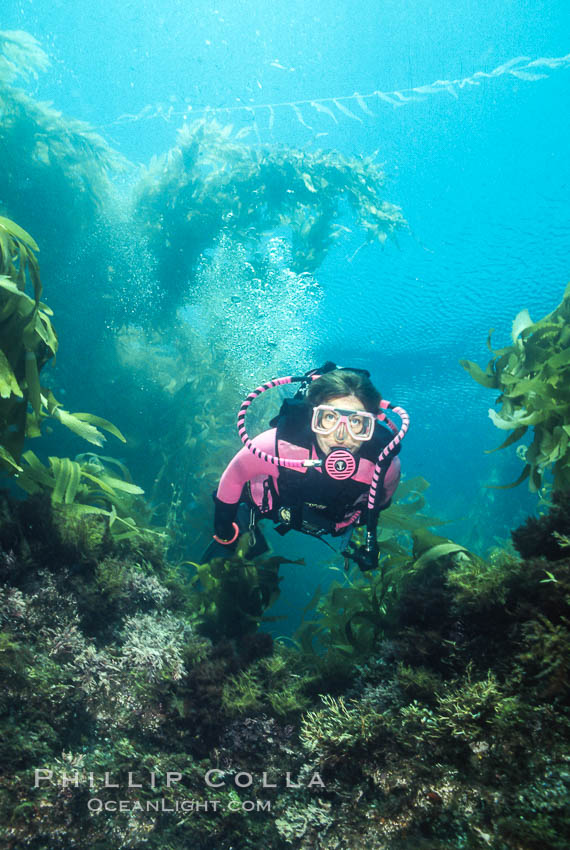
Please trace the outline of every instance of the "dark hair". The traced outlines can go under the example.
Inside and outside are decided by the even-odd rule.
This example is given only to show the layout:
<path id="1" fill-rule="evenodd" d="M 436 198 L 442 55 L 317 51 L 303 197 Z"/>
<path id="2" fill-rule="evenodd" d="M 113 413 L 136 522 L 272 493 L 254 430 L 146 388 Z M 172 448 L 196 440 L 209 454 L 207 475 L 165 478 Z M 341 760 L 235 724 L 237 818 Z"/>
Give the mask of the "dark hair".
<path id="1" fill-rule="evenodd" d="M 377 413 L 382 397 L 369 378 L 363 373 L 337 369 L 323 375 L 312 382 L 307 391 L 306 400 L 309 405 L 313 407 L 323 404 L 332 399 L 338 397 L 353 395 L 361 400 L 366 410 L 371 413 Z"/>

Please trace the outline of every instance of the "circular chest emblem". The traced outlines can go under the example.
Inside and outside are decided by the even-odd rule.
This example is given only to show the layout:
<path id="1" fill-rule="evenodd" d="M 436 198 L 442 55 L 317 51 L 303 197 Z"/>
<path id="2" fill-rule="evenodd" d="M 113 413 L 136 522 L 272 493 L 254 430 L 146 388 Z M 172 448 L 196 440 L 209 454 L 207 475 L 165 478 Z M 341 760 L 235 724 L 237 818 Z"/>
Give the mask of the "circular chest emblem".
<path id="1" fill-rule="evenodd" d="M 338 449 L 331 452 L 327 457 L 325 463 L 325 469 L 328 475 L 334 479 L 339 480 L 343 480 L 351 477 L 356 469 L 356 461 L 353 455 L 346 449 Z"/>

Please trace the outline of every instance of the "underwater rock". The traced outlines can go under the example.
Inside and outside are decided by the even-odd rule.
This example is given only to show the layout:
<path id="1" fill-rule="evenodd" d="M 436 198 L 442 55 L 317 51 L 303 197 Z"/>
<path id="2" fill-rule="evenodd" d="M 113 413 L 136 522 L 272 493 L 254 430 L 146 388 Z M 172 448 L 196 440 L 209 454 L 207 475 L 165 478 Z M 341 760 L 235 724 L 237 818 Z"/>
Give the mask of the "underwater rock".
<path id="1" fill-rule="evenodd" d="M 525 560 L 543 556 L 550 561 L 557 561 L 568 557 L 569 553 L 570 537 L 570 494 L 560 491 L 553 493 L 553 504 L 548 514 L 538 517 L 529 517 L 523 525 L 511 532 L 514 545 L 516 549 Z"/>

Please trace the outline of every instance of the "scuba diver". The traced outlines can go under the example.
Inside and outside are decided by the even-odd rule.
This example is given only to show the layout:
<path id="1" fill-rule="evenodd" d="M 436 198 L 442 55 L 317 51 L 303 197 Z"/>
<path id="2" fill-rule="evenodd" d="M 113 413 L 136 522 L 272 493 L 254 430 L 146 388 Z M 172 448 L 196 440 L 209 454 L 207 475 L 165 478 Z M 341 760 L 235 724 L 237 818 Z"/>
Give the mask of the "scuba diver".
<path id="1" fill-rule="evenodd" d="M 224 470 L 215 497 L 214 537 L 203 557 L 203 562 L 219 557 L 228 558 L 235 552 L 241 534 L 249 530 L 249 546 L 244 556 L 250 559 L 264 553 L 269 547 L 257 525 L 260 519 L 271 519 L 281 535 L 294 530 L 323 539 L 323 535 L 346 536 L 348 545 L 341 554 L 357 563 L 362 571 L 375 569 L 378 564 L 376 528 L 380 512 L 388 508 L 400 478 L 399 448 L 410 422 L 406 411 L 382 399 L 366 370 L 339 367 L 328 361 L 322 368 L 313 370 L 301 376 L 277 378 L 262 385 L 248 395 L 238 414 L 238 431 L 244 445 Z M 245 428 L 245 417 L 249 406 L 264 391 L 291 383 L 302 384 L 294 397 L 283 400 L 279 414 L 270 423 L 270 429 L 250 440 Z M 349 541 L 353 528 L 364 525 L 366 529 L 365 543 L 359 546 Z M 389 408 L 401 418 L 401 428 L 397 428 L 385 414 Z"/>

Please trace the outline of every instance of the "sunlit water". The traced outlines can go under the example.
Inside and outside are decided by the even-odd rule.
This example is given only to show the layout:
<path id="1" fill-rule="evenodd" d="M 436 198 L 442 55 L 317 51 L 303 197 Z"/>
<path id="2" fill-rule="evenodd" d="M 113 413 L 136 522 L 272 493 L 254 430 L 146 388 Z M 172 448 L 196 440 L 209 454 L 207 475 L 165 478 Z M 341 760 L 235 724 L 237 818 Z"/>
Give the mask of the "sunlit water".
<path id="1" fill-rule="evenodd" d="M 257 0 L 206 2 L 32 2 L 10 2 L 1 22 L 4 29 L 23 29 L 36 36 L 52 58 L 51 69 L 27 85 L 30 93 L 74 117 L 88 120 L 133 163 L 143 163 L 175 144 L 175 130 L 183 123 L 204 115 L 232 125 L 246 145 L 289 145 L 305 150 L 336 149 L 349 156 L 376 156 L 387 172 L 386 199 L 401 206 L 410 230 L 383 247 L 367 245 L 347 209 L 339 222 L 347 232 L 312 276 L 293 273 L 285 234 L 270 235 L 265 243 L 267 278 L 257 279 L 244 249 L 224 236 L 203 258 L 178 316 L 207 337 L 216 321 L 219 351 L 232 358 L 240 394 L 277 374 L 290 374 L 328 359 L 369 369 L 384 396 L 408 409 L 412 424 L 401 454 L 404 473 L 428 478 L 430 512 L 451 521 L 448 532 L 481 551 L 507 538 L 509 530 L 537 508 L 537 499 L 524 490 L 487 490 L 485 484 L 513 481 L 521 470 L 515 452 L 482 453 L 503 440 L 486 415 L 494 395 L 474 384 L 457 363 L 463 357 L 486 363 L 488 330 L 495 327 L 494 346 L 508 344 L 512 320 L 523 307 L 537 320 L 559 303 L 568 277 L 570 164 L 567 156 L 570 12 L 563 2 L 487 3 L 369 2 L 364 4 L 319 2 L 270 6 Z M 112 301 L 107 330 L 136 322 L 141 308 L 160 303 L 153 256 L 138 231 L 122 189 L 108 223 L 77 247 L 77 262 L 94 251 L 109 252 Z M 275 539 L 275 546 L 327 568 L 329 553 L 320 543 Z M 310 579 L 291 567 L 285 601 L 311 592 L 321 573 L 315 568 Z M 83 295 L 86 306 L 96 302 L 97 294 L 86 278 L 77 281 L 71 264 L 61 285 Z M 78 323 L 59 309 L 58 335 L 78 333 Z M 57 303 L 59 278 L 47 271 L 44 278 L 46 297 Z M 65 383 L 68 405 L 74 407 L 69 365 Z"/>

